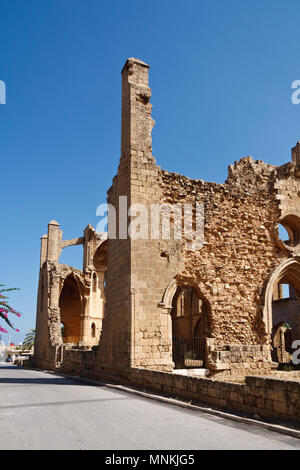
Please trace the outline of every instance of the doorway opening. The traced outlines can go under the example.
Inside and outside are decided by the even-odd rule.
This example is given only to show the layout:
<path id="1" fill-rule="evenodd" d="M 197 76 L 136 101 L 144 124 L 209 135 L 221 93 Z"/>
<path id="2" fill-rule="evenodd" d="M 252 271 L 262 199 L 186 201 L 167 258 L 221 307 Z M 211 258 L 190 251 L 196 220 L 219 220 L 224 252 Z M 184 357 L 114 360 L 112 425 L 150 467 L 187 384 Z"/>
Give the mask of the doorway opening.
<path id="1" fill-rule="evenodd" d="M 77 282 L 71 273 L 65 280 L 60 296 L 59 303 L 61 319 L 61 325 L 63 325 L 62 333 L 62 338 L 64 343 L 77 343 L 80 341 L 81 321 L 81 298 Z"/>
<path id="2" fill-rule="evenodd" d="M 203 368 L 206 364 L 206 339 L 209 335 L 209 306 L 207 302 L 199 296 L 195 288 L 190 286 L 178 286 L 172 301 L 172 308 L 171 312 L 172 324 L 172 357 L 176 369 L 195 368 Z"/>

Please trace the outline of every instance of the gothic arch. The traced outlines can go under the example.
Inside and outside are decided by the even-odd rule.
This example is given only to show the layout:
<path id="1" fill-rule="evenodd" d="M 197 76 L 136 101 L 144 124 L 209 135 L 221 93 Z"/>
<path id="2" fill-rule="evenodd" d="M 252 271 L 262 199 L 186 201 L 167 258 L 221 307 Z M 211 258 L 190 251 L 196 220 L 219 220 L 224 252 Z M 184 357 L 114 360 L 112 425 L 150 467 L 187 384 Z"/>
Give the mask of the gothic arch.
<path id="1" fill-rule="evenodd" d="M 178 285 L 175 279 L 172 279 L 165 290 L 164 294 L 163 295 L 162 301 L 160 304 L 160 306 L 168 309 L 172 309 L 172 301 L 177 289 Z"/>
<path id="2" fill-rule="evenodd" d="M 60 321 L 64 326 L 63 342 L 68 343 L 76 343 L 80 342 L 81 330 L 82 298 L 78 284 L 72 271 L 64 280 L 59 299 L 60 317 Z"/>
<path id="3" fill-rule="evenodd" d="M 266 329 L 266 333 L 270 338 L 272 330 L 272 304 L 274 288 L 276 284 L 281 281 L 285 283 L 292 284 L 300 293 L 300 263 L 293 258 L 289 258 L 281 263 L 273 272 L 270 277 L 266 287 L 265 296 L 265 301 L 263 313 L 263 319 Z"/>
<path id="4" fill-rule="evenodd" d="M 100 242 L 100 243 L 97 247 L 94 253 L 93 258 L 93 264 L 96 271 L 105 272 L 106 272 L 107 268 L 107 240 L 105 239 Z"/>
<path id="5" fill-rule="evenodd" d="M 175 368 L 198 367 L 204 367 L 207 361 L 206 344 L 206 340 L 211 334 L 211 314 L 210 305 L 208 301 L 202 293 L 199 287 L 191 282 L 180 282 L 175 278 L 170 281 L 164 292 L 162 300 L 159 305 L 167 315 L 168 329 L 168 341 L 171 347 L 172 353 L 172 358 Z M 198 333 L 196 338 L 195 336 L 196 329 Z M 177 309 L 180 304 L 180 310 Z"/>

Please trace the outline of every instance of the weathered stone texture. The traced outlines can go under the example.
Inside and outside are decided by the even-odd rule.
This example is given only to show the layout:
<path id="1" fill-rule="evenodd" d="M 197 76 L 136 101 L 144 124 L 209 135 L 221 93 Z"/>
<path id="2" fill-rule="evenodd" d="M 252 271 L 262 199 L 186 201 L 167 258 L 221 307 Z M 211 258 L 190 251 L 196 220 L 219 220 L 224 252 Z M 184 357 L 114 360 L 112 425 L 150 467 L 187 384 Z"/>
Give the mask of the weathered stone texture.
<path id="1" fill-rule="evenodd" d="M 197 403 L 207 403 L 224 409 L 236 411 L 252 415 L 258 415 L 263 418 L 272 418 L 291 421 L 299 421 L 300 417 L 300 381 L 286 380 L 257 376 L 246 377 L 245 383 L 239 383 L 227 382 L 211 379 L 196 377 L 189 377 L 172 374 L 166 372 L 133 368 L 130 372 L 129 381 L 140 386 L 152 390 L 163 392 L 171 395 L 177 398 L 182 398 L 191 400 Z"/>
<path id="2" fill-rule="evenodd" d="M 273 373 L 278 364 L 274 362 L 274 328 L 272 302 L 280 297 L 283 283 L 291 284 L 300 299 L 300 190 L 299 167 L 300 143 L 292 150 L 292 162 L 276 167 L 247 156 L 229 166 L 227 180 L 221 184 L 192 179 L 160 169 L 152 154 L 151 92 L 148 81 L 149 65 L 131 57 L 122 69 L 122 115 L 121 156 L 117 173 L 108 192 L 107 200 L 116 210 L 116 237 L 105 239 L 90 226 L 85 229 L 83 237 L 63 241 L 59 225 L 54 221 L 50 222 L 48 232 L 41 241 L 41 263 L 37 320 L 36 363 L 96 378 L 105 374 L 158 383 L 167 390 L 174 387 L 197 397 L 201 383 L 201 397 L 207 396 L 221 404 L 228 403 L 246 410 L 251 406 L 258 409 L 271 407 L 268 412 L 290 417 L 292 407 L 281 405 L 281 401 L 263 394 L 264 382 L 260 380 L 256 394 L 254 382 L 249 379 L 245 386 L 225 385 L 226 393 L 215 382 L 166 374 L 175 368 L 174 335 L 183 341 L 198 335 L 201 341 L 201 363 L 211 375 L 221 379 L 241 379 L 250 374 L 264 375 Z M 152 208 L 158 204 L 165 204 L 165 211 L 187 205 L 204 208 L 204 245 L 191 250 L 189 234 L 184 229 L 182 240 L 172 236 L 181 225 L 171 213 L 171 239 L 153 232 Z M 61 301 L 62 291 L 70 274 L 77 284 L 80 301 L 80 333 L 73 334 L 71 344 L 64 344 L 60 329 L 61 319 L 72 303 L 66 295 L 65 304 Z M 83 271 L 59 264 L 61 249 L 74 244 L 84 244 Z M 288 230 L 289 241 L 281 240 L 278 229 L 279 222 Z M 127 237 L 128 224 L 130 229 L 140 226 L 140 237 Z M 189 294 L 200 310 L 189 311 L 186 304 Z M 119 206 L 125 205 L 127 209 L 123 213 Z M 166 375 L 153 372 L 165 370 Z M 96 327 L 96 337 L 90 337 Z M 193 229 L 196 223 L 194 210 Z"/>

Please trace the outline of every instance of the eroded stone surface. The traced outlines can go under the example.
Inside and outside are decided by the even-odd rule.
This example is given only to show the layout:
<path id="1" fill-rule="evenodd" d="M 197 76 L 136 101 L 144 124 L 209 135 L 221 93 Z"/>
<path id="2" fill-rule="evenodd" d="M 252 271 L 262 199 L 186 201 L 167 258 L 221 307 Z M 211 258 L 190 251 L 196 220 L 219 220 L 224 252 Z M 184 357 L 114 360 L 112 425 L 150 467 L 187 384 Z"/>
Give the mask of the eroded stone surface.
<path id="1" fill-rule="evenodd" d="M 228 180 L 221 184 L 192 179 L 160 169 L 153 156 L 151 134 L 154 122 L 151 116 L 151 92 L 148 82 L 149 65 L 132 58 L 127 61 L 122 72 L 122 120 L 121 155 L 118 171 L 108 192 L 107 202 L 116 206 L 118 239 L 105 239 L 90 226 L 85 229 L 84 236 L 64 241 L 57 221 L 50 222 L 47 236 L 42 236 L 35 356 L 36 363 L 54 368 L 58 365 L 66 370 L 96 378 L 102 374 L 123 376 L 132 367 L 172 372 L 174 365 L 172 349 L 174 330 L 174 302 L 186 303 L 182 290 L 192 288 L 196 310 L 192 312 L 182 310 L 182 317 L 190 315 L 191 320 L 181 321 L 182 329 L 176 332 L 183 341 L 198 334 L 201 340 L 201 360 L 212 376 L 223 378 L 242 377 L 248 374 L 270 374 L 276 367 L 272 342 L 272 302 L 278 295 L 280 283 L 292 284 L 296 292 L 300 291 L 299 243 L 300 239 L 300 182 L 298 168 L 299 142 L 293 150 L 293 160 L 278 168 L 247 156 L 228 167 Z M 120 238 L 124 220 L 119 224 L 119 196 L 127 196 L 127 207 L 142 203 L 150 214 L 152 204 L 203 204 L 205 224 L 204 229 L 204 245 L 196 250 L 187 249 L 187 239 L 151 239 L 149 222 L 149 239 Z M 62 249 L 73 244 L 84 244 L 83 270 L 79 270 L 59 263 L 59 256 Z M 280 240 L 278 229 L 279 221 L 289 230 L 290 242 Z M 61 334 L 62 318 L 65 325 L 64 338 Z M 72 334 L 67 332 L 73 321 Z M 205 326 L 200 324 L 205 314 Z M 62 292 L 67 292 L 63 301 Z M 67 278 L 69 283 L 64 291 Z"/>

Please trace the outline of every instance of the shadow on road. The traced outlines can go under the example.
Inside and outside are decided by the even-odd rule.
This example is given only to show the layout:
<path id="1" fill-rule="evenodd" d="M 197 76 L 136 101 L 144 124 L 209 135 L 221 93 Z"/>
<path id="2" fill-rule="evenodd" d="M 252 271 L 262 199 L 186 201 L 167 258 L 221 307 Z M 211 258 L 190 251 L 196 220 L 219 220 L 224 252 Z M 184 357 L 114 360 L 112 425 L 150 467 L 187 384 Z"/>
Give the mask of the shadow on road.
<path id="1" fill-rule="evenodd" d="M 18 378 L 14 377 L 10 378 L 6 377 L 4 378 L 0 378 L 0 385 L 3 384 L 43 384 L 48 385 L 52 384 L 61 385 L 80 385 L 82 386 L 87 385 L 91 385 L 89 384 L 84 382 L 74 381 L 70 379 L 62 377 L 63 378 L 56 378 L 52 377 L 46 378 Z M 97 386 L 103 386 L 101 384 Z"/>
<path id="2" fill-rule="evenodd" d="M 43 384 L 48 385 L 52 384 L 57 385 L 82 385 L 80 386 L 91 385 L 87 382 L 74 380 L 71 378 L 60 376 L 54 376 L 50 374 L 46 377 L 35 377 L 37 378 L 29 377 L 15 377 L 9 377 L 11 371 L 15 373 L 19 370 L 26 373 L 27 370 L 20 367 L 13 366 L 9 365 L 4 365 L 0 364 L 0 386 L 3 384 Z M 106 384 L 97 383 L 97 387 L 104 387 Z M 6 374 L 3 378 L 2 373 Z"/>
<path id="3" fill-rule="evenodd" d="M 74 400 L 62 401 L 48 402 L 42 403 L 40 402 L 36 403 L 24 404 L 10 405 L 6 405 L 0 406 L 0 410 L 6 410 L 20 408 L 38 408 L 48 406 L 53 406 L 58 407 L 56 406 L 74 405 L 89 404 L 97 402 L 101 402 L 120 401 L 129 400 L 132 398 L 102 398 L 100 399 L 92 400 L 94 399 L 81 400 Z"/>

